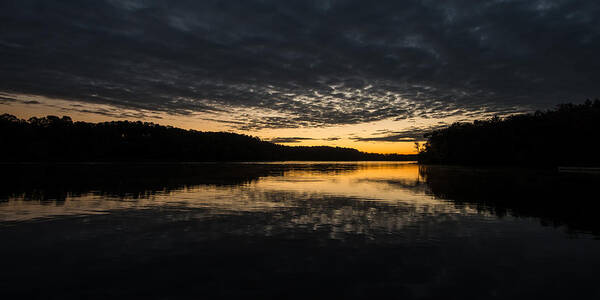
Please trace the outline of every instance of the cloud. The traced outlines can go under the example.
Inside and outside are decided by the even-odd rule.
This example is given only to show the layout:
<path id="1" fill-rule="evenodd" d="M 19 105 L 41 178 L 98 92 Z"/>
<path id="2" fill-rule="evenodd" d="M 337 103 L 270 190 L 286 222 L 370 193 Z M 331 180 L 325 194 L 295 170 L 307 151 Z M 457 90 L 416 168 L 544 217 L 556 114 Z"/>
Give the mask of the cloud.
<path id="1" fill-rule="evenodd" d="M 418 139 L 414 137 L 412 133 L 408 134 L 397 134 L 389 135 L 378 137 L 359 137 L 351 138 L 356 141 L 369 142 L 405 142 L 422 141 L 425 139 Z"/>
<path id="2" fill-rule="evenodd" d="M 11 97 L 8 97 L 0 96 L 0 104 L 4 104 L 6 105 L 12 103 L 17 102 L 17 100 Z"/>
<path id="3" fill-rule="evenodd" d="M 362 137 L 351 137 L 352 140 L 364 142 L 421 142 L 426 141 L 425 134 L 444 127 L 447 125 L 434 125 L 436 126 L 422 127 L 410 127 L 404 130 L 400 131 L 381 131 L 375 134 L 380 136 Z"/>
<path id="4" fill-rule="evenodd" d="M 24 0 L 0 2 L 0 92 L 23 93 L 131 109 L 184 115 L 236 111 L 253 111 L 239 116 L 229 126 L 240 129 L 315 127 L 369 122 L 387 119 L 405 120 L 418 117 L 436 119 L 459 115 L 468 116 L 482 112 L 507 113 L 546 108 L 560 102 L 581 100 L 600 96 L 597 73 L 600 68 L 600 30 L 595 19 L 600 13 L 600 2 L 584 0 L 505 0 L 394 1 L 383 0 L 372 3 L 357 0 L 321 1 L 183 1 L 48 1 Z"/>
<path id="5" fill-rule="evenodd" d="M 0 104 L 7 104 L 14 103 L 33 104 L 40 104 L 40 102 L 35 100 L 26 100 L 18 99 L 9 95 L 1 93 L 0 94 Z"/>
<path id="6" fill-rule="evenodd" d="M 298 143 L 305 140 L 313 140 L 312 138 L 298 137 L 277 137 L 279 138 L 274 138 L 270 140 L 270 142 L 277 143 Z"/>

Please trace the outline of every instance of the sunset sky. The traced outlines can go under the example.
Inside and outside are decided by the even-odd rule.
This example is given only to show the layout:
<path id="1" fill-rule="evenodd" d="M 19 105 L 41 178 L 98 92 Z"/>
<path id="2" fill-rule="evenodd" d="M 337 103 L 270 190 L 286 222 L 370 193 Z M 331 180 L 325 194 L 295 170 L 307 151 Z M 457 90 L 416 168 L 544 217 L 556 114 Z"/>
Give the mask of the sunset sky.
<path id="1" fill-rule="evenodd" d="M 67 115 L 81 121 L 140 120 L 205 131 L 229 131 L 247 134 L 287 145 L 325 145 L 351 147 L 370 152 L 395 153 L 414 153 L 414 141 L 423 141 L 423 132 L 458 121 L 551 108 L 560 102 L 579 102 L 600 96 L 600 1 L 557 0 L 337 1 L 333 0 L 293 1 L 262 0 L 214 1 L 105 0 L 41 1 L 0 1 L 0 113 L 10 113 L 22 118 L 47 115 Z"/>

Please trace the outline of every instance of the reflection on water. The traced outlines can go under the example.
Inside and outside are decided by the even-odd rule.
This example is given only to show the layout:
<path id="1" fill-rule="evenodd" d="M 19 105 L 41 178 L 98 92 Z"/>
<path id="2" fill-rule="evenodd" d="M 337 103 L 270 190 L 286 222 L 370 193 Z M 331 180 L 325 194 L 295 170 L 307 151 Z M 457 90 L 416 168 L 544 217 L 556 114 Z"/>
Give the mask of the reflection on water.
<path id="1" fill-rule="evenodd" d="M 367 227 L 372 223 L 386 223 L 387 227 L 408 222 L 417 216 L 430 215 L 439 217 L 446 214 L 482 214 L 466 206 L 457 206 L 431 195 L 416 164 L 386 162 L 346 164 L 335 163 L 283 164 L 270 168 L 274 164 L 258 165 L 242 164 L 244 168 L 257 168 L 256 173 L 249 172 L 249 178 L 229 181 L 225 177 L 218 183 L 205 182 L 199 177 L 197 184 L 192 181 L 162 187 L 151 185 L 161 181 L 157 178 L 140 178 L 140 172 L 148 171 L 149 166 L 124 166 L 132 169 L 126 178 L 118 179 L 112 171 L 121 172 L 120 168 L 105 166 L 101 173 L 103 186 L 93 186 L 97 177 L 92 175 L 88 182 L 82 183 L 88 190 L 77 189 L 74 193 L 68 183 L 57 190 L 48 191 L 37 189 L 9 194 L 4 203 L 0 205 L 0 221 L 23 221 L 36 218 L 49 218 L 57 216 L 108 213 L 120 209 L 140 209 L 156 207 L 204 208 L 216 213 L 282 210 L 303 210 L 291 220 L 296 223 L 312 221 L 313 225 L 357 223 Z M 147 190 L 128 190 L 127 180 L 136 180 L 136 187 L 146 181 L 150 184 Z M 193 167 L 194 171 L 209 177 L 216 165 L 200 166 Z M 54 189 L 53 184 L 46 189 Z M 61 180 L 60 176 L 52 180 Z M 188 176 L 181 179 L 189 180 Z"/>
<path id="2" fill-rule="evenodd" d="M 452 292 L 464 298 L 523 298 L 543 295 L 550 298 L 568 295 L 576 287 L 581 293 L 597 295 L 599 291 L 593 283 L 600 246 L 595 238 L 599 232 L 594 209 L 599 207 L 590 196 L 600 180 L 596 175 L 561 174 L 551 171 L 503 169 L 475 169 L 386 162 L 350 163 L 307 163 L 136 165 L 5 165 L 0 192 L 0 238 L 7 243 L 0 254 L 16 258 L 8 263 L 15 271 L 0 287 L 17 293 L 15 282 L 30 277 L 32 272 L 42 275 L 64 268 L 63 276 L 82 286 L 67 288 L 38 282 L 40 290 L 32 290 L 35 295 L 44 298 L 44 288 L 53 291 L 55 295 L 73 298 L 130 295 L 164 298 L 196 295 L 233 296 L 245 295 L 299 297 L 316 292 L 359 297 L 393 292 L 407 298 L 432 298 Z M 106 288 L 101 291 L 89 281 L 103 274 L 113 279 L 101 279 Z M 169 272 L 179 274 L 177 283 L 158 275 Z M 118 280 L 140 276 L 127 284 Z M 81 264 L 92 267 L 93 272 L 81 269 Z M 196 283 L 182 288 L 181 283 L 189 281 Z M 155 282 L 157 287 L 149 288 L 145 284 Z M 49 255 L 56 255 L 54 260 L 45 259 Z"/>

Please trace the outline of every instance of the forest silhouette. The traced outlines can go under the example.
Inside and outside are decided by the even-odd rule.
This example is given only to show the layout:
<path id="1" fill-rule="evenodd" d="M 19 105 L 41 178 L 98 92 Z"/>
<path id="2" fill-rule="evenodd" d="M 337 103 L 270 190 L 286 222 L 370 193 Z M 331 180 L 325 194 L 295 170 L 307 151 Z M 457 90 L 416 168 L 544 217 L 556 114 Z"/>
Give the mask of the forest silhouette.
<path id="1" fill-rule="evenodd" d="M 193 130 L 188 130 L 139 121 L 116 121 L 99 123 L 75 122 L 68 116 L 33 117 L 27 120 L 20 119 L 10 114 L 2 114 L 0 118 L 0 140 L 3 146 L 0 150 L 1 160 L 7 162 L 156 162 L 270 161 L 298 160 L 303 161 L 413 160 L 417 160 L 415 155 L 381 154 L 363 152 L 350 148 L 322 146 L 288 146 L 276 144 L 246 135 L 223 132 L 204 132 Z"/>
<path id="2" fill-rule="evenodd" d="M 588 100 L 582 104 L 560 104 L 556 109 L 543 112 L 539 111 L 534 113 L 514 115 L 504 118 L 494 117 L 487 120 L 479 120 L 472 122 L 457 122 L 448 127 L 426 134 L 427 141 L 422 148 L 419 154 L 419 162 L 433 164 L 482 165 L 574 166 L 600 166 L 600 99 L 593 101 Z"/>

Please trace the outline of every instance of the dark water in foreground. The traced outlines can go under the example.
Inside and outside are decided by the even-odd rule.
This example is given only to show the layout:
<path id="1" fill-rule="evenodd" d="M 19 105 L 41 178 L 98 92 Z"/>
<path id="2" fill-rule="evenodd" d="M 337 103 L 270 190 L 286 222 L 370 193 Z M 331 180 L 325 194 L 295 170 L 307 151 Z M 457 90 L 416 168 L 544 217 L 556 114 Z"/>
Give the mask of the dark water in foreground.
<path id="1" fill-rule="evenodd" d="M 331 298 L 462 299 L 550 299 L 580 298 L 600 299 L 600 248 L 597 194 L 600 178 L 598 174 L 574 174 L 516 169 L 480 169 L 422 166 L 413 163 L 364 163 L 203 164 L 173 165 L 46 165 L 2 166 L 2 183 L 0 187 L 0 299 L 64 298 L 150 298 L 163 299 L 186 298 Z"/>

